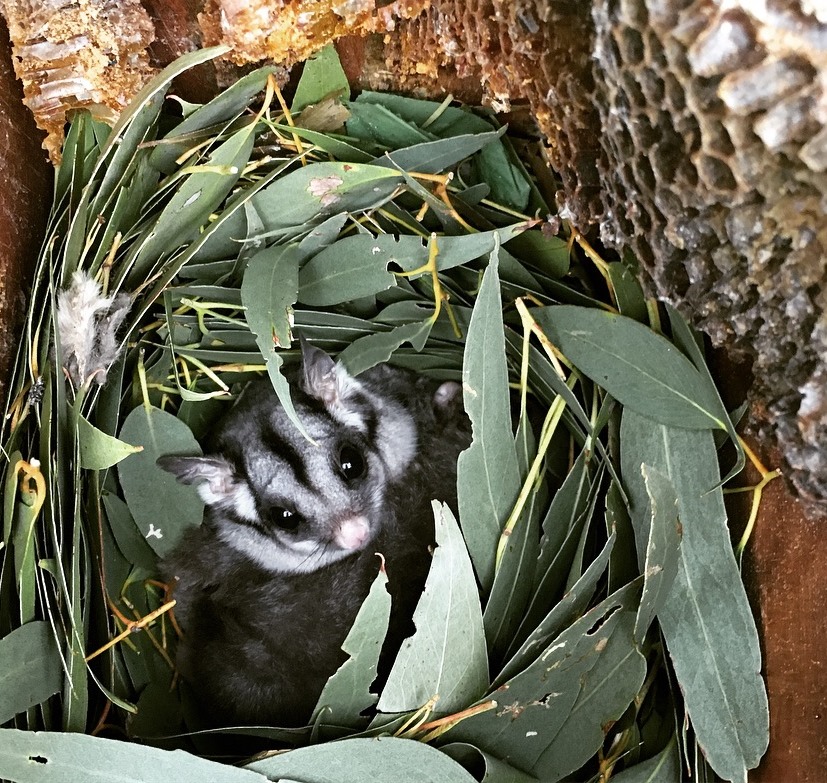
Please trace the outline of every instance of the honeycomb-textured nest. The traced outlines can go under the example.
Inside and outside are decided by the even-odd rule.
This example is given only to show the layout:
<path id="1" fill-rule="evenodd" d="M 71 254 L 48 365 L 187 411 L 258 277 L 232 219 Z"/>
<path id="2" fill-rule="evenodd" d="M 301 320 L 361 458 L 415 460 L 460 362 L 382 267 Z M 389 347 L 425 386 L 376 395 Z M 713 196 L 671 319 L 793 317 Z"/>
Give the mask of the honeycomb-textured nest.
<path id="1" fill-rule="evenodd" d="M 59 163 L 64 128 L 68 113 L 74 109 L 85 108 L 102 120 L 112 122 L 151 75 L 146 49 L 154 36 L 153 24 L 138 0 L 0 0 L 0 9 L 8 24 L 16 75 L 23 82 L 25 102 L 34 115 L 37 125 L 48 133 L 44 145 L 54 163 Z"/>
<path id="2" fill-rule="evenodd" d="M 787 473 L 805 498 L 827 503 L 827 220 L 825 216 L 827 189 L 827 25 L 812 12 L 816 3 L 782 2 L 606 2 L 594 4 L 596 105 L 600 114 L 603 148 L 600 166 L 604 212 L 600 229 L 606 241 L 634 248 L 652 290 L 687 313 L 715 342 L 753 356 L 755 420 L 762 434 L 777 436 L 788 464 Z"/>
<path id="3" fill-rule="evenodd" d="M 493 106 L 505 109 L 512 100 L 527 99 L 548 141 L 550 162 L 562 177 L 561 212 L 584 230 L 597 221 L 605 244 L 634 249 L 649 290 L 677 306 L 718 343 L 754 358 L 753 422 L 763 436 L 776 438 L 787 461 L 785 472 L 806 499 L 827 505 L 827 199 L 827 8 L 821 0 L 594 0 L 593 4 L 563 0 L 435 0 L 429 11 L 385 39 L 389 71 L 399 74 L 399 85 L 422 92 L 439 69 L 453 65 L 460 74 L 478 71 Z"/>

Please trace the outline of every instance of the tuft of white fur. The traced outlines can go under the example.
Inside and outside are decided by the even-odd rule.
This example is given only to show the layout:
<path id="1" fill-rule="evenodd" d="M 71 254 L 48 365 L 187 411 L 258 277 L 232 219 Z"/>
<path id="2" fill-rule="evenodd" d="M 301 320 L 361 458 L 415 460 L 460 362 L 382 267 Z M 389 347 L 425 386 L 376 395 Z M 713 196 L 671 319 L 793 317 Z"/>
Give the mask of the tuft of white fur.
<path id="1" fill-rule="evenodd" d="M 115 334 L 129 311 L 131 300 L 126 294 L 108 298 L 102 295 L 100 285 L 85 272 L 78 269 L 73 275 L 69 287 L 58 294 L 56 319 L 61 351 L 61 362 L 73 383 L 79 387 L 92 378 L 101 385 L 105 382 L 108 369 L 117 357 L 120 347 Z"/>

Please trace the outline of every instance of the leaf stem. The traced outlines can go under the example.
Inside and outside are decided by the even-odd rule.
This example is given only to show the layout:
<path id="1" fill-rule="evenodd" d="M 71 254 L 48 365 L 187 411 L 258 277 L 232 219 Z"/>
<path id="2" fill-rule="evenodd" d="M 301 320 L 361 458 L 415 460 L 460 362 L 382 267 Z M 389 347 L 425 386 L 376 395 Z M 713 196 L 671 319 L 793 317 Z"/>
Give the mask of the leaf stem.
<path id="1" fill-rule="evenodd" d="M 173 608 L 176 604 L 176 600 L 170 600 L 157 609 L 140 619 L 128 622 L 124 630 L 100 648 L 85 658 L 86 663 L 90 661 L 114 646 L 132 634 L 144 628 L 166 612 Z"/>
<path id="2" fill-rule="evenodd" d="M 540 444 L 529 471 L 524 482 L 514 507 L 505 524 L 498 543 L 495 564 L 495 570 L 499 568 L 509 539 L 531 493 L 540 471 L 543 461 L 566 405 L 562 397 L 557 396 L 549 408 L 542 427 Z"/>

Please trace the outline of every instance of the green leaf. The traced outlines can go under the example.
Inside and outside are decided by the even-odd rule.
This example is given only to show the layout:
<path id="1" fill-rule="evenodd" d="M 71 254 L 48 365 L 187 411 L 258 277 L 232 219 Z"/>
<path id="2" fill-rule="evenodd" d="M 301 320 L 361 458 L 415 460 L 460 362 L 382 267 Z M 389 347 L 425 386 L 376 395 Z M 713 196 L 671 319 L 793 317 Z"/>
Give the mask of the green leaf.
<path id="1" fill-rule="evenodd" d="M 314 715 L 327 724 L 355 728 L 368 722 L 359 714 L 376 704 L 377 698 L 369 689 L 377 674 L 379 657 L 388 626 L 391 606 L 391 597 L 387 590 L 387 577 L 383 568 L 377 576 L 341 649 L 351 657 L 327 681 L 314 710 Z"/>
<path id="2" fill-rule="evenodd" d="M 615 536 L 611 535 L 597 558 L 590 564 L 584 573 L 559 602 L 550 609 L 545 617 L 527 637 L 511 655 L 510 659 L 496 679 L 494 685 L 501 684 L 530 666 L 554 638 L 584 613 L 595 592 L 598 582 L 605 572 L 615 541 Z"/>
<path id="3" fill-rule="evenodd" d="M 570 252 L 567 242 L 557 237 L 546 237 L 539 229 L 525 232 L 507 243 L 505 249 L 516 257 L 548 275 L 555 278 L 562 278 L 568 273 L 570 266 Z"/>
<path id="4" fill-rule="evenodd" d="M 76 733 L 46 732 L 27 732 L 10 729 L 0 730 L 0 777 L 19 783 L 78 781 L 85 783 L 142 783 L 204 783 L 264 783 L 268 779 L 254 772 L 206 760 L 180 750 L 167 751 L 135 743 L 117 741 Z"/>
<path id="5" fill-rule="evenodd" d="M 174 172 L 176 159 L 189 149 L 204 140 L 198 133 L 213 126 L 225 124 L 240 115 L 266 86 L 269 75 L 276 72 L 275 66 L 266 66 L 243 76 L 204 105 L 198 108 L 174 127 L 152 151 L 150 161 L 153 167 L 167 174 Z"/>
<path id="6" fill-rule="evenodd" d="M 490 657 L 493 665 L 499 666 L 520 625 L 531 596 L 532 582 L 539 546 L 540 494 L 535 488 L 508 539 L 492 587 L 483 616 Z"/>
<path id="7" fill-rule="evenodd" d="M 399 325 L 386 332 L 379 332 L 365 336 L 348 345 L 340 354 L 338 359 L 348 370 L 350 374 L 355 376 L 380 363 L 388 361 L 395 350 L 399 348 L 404 342 L 408 342 L 418 351 L 422 350 L 432 328 L 432 320 L 428 320 Z"/>
<path id="8" fill-rule="evenodd" d="M 392 167 L 402 171 L 413 171 L 429 174 L 437 174 L 454 166 L 499 139 L 505 130 L 465 135 L 425 142 L 389 152 L 371 161 L 374 165 Z"/>
<path id="9" fill-rule="evenodd" d="M 290 347 L 291 337 L 290 321 L 298 290 L 298 267 L 300 255 L 296 245 L 283 245 L 266 248 L 255 255 L 250 261 L 244 276 L 241 289 L 242 302 L 245 308 L 245 318 L 251 330 L 256 335 L 256 342 L 266 363 L 268 374 L 279 401 L 290 418 L 299 430 L 306 435 L 306 431 L 297 414 L 291 398 L 289 385 L 281 372 L 283 358 L 275 349 Z"/>
<path id="10" fill-rule="evenodd" d="M 63 681 L 63 672 L 58 651 L 51 627 L 47 621 L 33 621 L 20 626 L 0 640 L 0 724 L 5 723 L 16 715 L 44 701 L 59 691 Z"/>
<path id="11" fill-rule="evenodd" d="M 383 234 L 376 237 L 364 235 L 343 238 L 323 249 L 302 268 L 300 297 L 301 301 L 315 305 L 335 304 L 390 288 L 397 281 L 387 270 L 388 264 L 395 264 L 407 272 L 421 269 L 428 263 L 430 238 L 416 236 Z M 498 239 L 504 243 L 527 229 L 528 223 L 518 223 L 503 229 L 467 235 L 437 237 L 438 254 L 436 259 L 438 271 L 444 271 L 468 263 L 491 253 Z M 411 279 L 427 273 L 423 271 Z M 309 295 L 312 301 L 304 298 Z"/>
<path id="12" fill-rule="evenodd" d="M 335 243 L 308 261 L 299 272 L 298 300 L 304 304 L 313 307 L 331 306 L 374 294 L 396 285 L 396 280 L 393 274 L 387 271 L 386 266 L 382 259 L 375 258 L 370 255 L 343 254 L 339 245 L 344 244 L 343 240 Z"/>
<path id="13" fill-rule="evenodd" d="M 716 397 L 722 410 L 727 412 L 706 362 L 702 349 L 703 342 L 702 337 L 695 332 L 679 312 L 669 304 L 665 303 L 675 344 L 687 355 L 706 382 L 709 390 L 709 394 Z M 720 483 L 725 484 L 742 470 L 746 462 L 745 452 L 735 428 L 732 417 L 727 413 L 724 419 L 727 433 L 736 451 L 736 462 Z"/>
<path id="14" fill-rule="evenodd" d="M 14 556 L 14 565 L 21 621 L 25 623 L 35 618 L 36 594 L 37 587 L 36 560 L 36 525 L 40 512 L 35 505 L 30 505 L 26 502 L 17 501 L 12 541 Z"/>
<path id="15" fill-rule="evenodd" d="M 619 310 L 621 314 L 644 324 L 648 322 L 648 314 L 645 297 L 642 288 L 631 270 L 623 262 L 610 262 L 608 266 L 610 280 Z"/>
<path id="16" fill-rule="evenodd" d="M 78 416 L 78 435 L 80 450 L 81 467 L 88 470 L 104 470 L 116 464 L 130 455 L 141 451 L 140 447 L 136 447 L 115 438 L 103 432 L 87 421 L 83 416 Z"/>
<path id="17" fill-rule="evenodd" d="M 545 750 L 532 772 L 544 781 L 559 781 L 585 764 L 604 743 L 605 729 L 619 719 L 633 701 L 645 681 L 647 668 L 645 658 L 634 645 L 633 630 L 635 619 L 634 613 L 621 610 L 616 613 L 617 625 L 609 631 L 600 633 L 594 647 L 597 660 L 584 675 L 579 693 L 564 724 Z"/>
<path id="18" fill-rule="evenodd" d="M 682 779 L 682 771 L 680 754 L 677 742 L 674 737 L 662 751 L 652 758 L 612 775 L 612 783 L 674 783 Z"/>
<path id="19" fill-rule="evenodd" d="M 669 341 L 632 319 L 603 311 L 573 306 L 555 306 L 533 310 L 534 316 L 549 338 L 578 368 L 625 406 L 661 423 L 692 429 L 726 428 L 726 411 L 721 409 L 720 401 L 697 370 Z"/>
<path id="20" fill-rule="evenodd" d="M 511 162 L 504 144 L 500 142 L 489 146 L 482 150 L 476 162 L 479 180 L 491 186 L 491 200 L 502 205 L 521 212 L 525 210 L 528 204 L 531 190 L 530 183 L 523 174 L 520 167 Z"/>
<path id="21" fill-rule="evenodd" d="M 537 779 L 518 770 L 497 758 L 467 743 L 452 743 L 439 748 L 442 752 L 448 755 L 469 770 L 484 770 L 480 783 L 537 783 Z"/>
<path id="22" fill-rule="evenodd" d="M 130 411 L 120 430 L 121 439 L 144 447 L 143 451 L 132 455 L 118 465 L 118 474 L 128 507 L 142 535 L 155 552 L 162 557 L 170 553 L 186 530 L 201 524 L 204 506 L 193 486 L 182 485 L 169 473 L 157 466 L 156 461 L 161 455 L 201 455 L 201 448 L 185 424 L 171 414 L 154 407 L 146 408 L 141 405 Z"/>
<path id="23" fill-rule="evenodd" d="M 364 102 L 361 97 L 349 104 L 351 115 L 345 124 L 349 136 L 368 141 L 374 141 L 389 149 L 400 149 L 433 140 L 433 136 L 424 132 L 419 128 L 401 118 L 383 106 Z"/>
<path id="24" fill-rule="evenodd" d="M 9 457 L 5 470 L 3 497 L 3 545 L 7 546 L 11 538 L 13 527 L 16 504 L 18 500 L 19 472 L 13 469 L 22 459 L 21 451 L 14 451 Z"/>
<path id="25" fill-rule="evenodd" d="M 483 693 L 489 681 L 484 631 L 476 582 L 466 546 L 456 521 L 447 505 L 434 501 L 435 529 L 437 545 L 424 590 L 413 616 L 416 632 L 404 642 L 397 656 L 379 701 L 378 710 L 385 713 L 404 712 L 417 709 L 434 697 L 439 696 L 435 711 L 441 715 L 464 709 Z"/>
<path id="26" fill-rule="evenodd" d="M 642 645 L 649 626 L 664 605 L 677 574 L 681 539 L 681 526 L 678 519 L 676 494 L 670 480 L 655 468 L 642 464 L 641 469 L 648 497 L 651 517 L 643 567 L 644 586 L 635 626 L 635 639 L 638 646 Z"/>
<path id="27" fill-rule="evenodd" d="M 132 516 L 126 503 L 118 496 L 105 490 L 101 497 L 110 529 L 120 552 L 131 564 L 141 566 L 151 573 L 157 569 L 157 558 L 153 550 L 142 535 Z"/>
<path id="28" fill-rule="evenodd" d="M 340 96 L 349 97 L 350 88 L 347 77 L 343 69 L 335 48 L 332 44 L 328 44 L 304 63 L 302 73 L 297 86 L 291 107 L 291 112 L 296 113 L 309 105 L 317 103 L 329 96 Z"/>
<path id="29" fill-rule="evenodd" d="M 195 238 L 199 229 L 226 197 L 235 185 L 252 152 L 254 141 L 254 123 L 250 123 L 221 144 L 209 157 L 204 167 L 198 167 L 184 180 L 158 217 L 145 239 L 141 242 L 128 276 L 130 286 L 137 286 L 159 257 L 166 255 Z"/>
<path id="30" fill-rule="evenodd" d="M 379 206 L 390 198 L 405 179 L 397 172 L 383 167 L 357 163 L 320 162 L 295 170 L 277 179 L 253 197 L 252 202 L 262 219 L 267 232 L 296 227 L 308 227 L 319 223 L 334 214 L 342 212 L 357 212 Z"/>
<path id="31" fill-rule="evenodd" d="M 552 782 L 578 767 L 588 759 L 604 741 L 603 726 L 619 717 L 637 692 L 645 676 L 645 661 L 635 649 L 632 641 L 633 607 L 639 593 L 638 585 L 630 585 L 602 602 L 555 639 L 529 667 L 490 694 L 497 702 L 496 708 L 466 718 L 444 735 L 446 740 L 467 742 L 544 781 Z M 615 666 L 625 669 L 629 662 L 634 662 L 634 671 L 624 671 L 612 677 L 611 669 Z M 574 759 L 583 757 L 579 764 Z"/>
<path id="32" fill-rule="evenodd" d="M 338 162 L 349 163 L 369 163 L 374 160 L 374 156 L 342 140 L 316 130 L 283 124 L 274 123 L 273 127 L 285 133 L 296 136 L 309 142 L 320 150 L 329 154 Z"/>
<path id="33" fill-rule="evenodd" d="M 266 247 L 251 258 L 245 272 L 241 288 L 242 303 L 245 308 L 245 317 L 251 330 L 256 334 L 263 356 L 272 352 L 272 347 L 289 347 L 291 343 L 290 326 L 292 307 L 296 300 L 298 288 L 298 253 L 294 245 Z"/>
<path id="34" fill-rule="evenodd" d="M 374 739 L 355 738 L 292 750 L 246 765 L 246 769 L 256 771 L 275 781 L 306 783 L 397 783 L 404 780 L 408 783 L 475 783 L 475 779 L 450 757 L 431 747 L 416 741 L 391 737 L 378 737 Z"/>
<path id="35" fill-rule="evenodd" d="M 472 423 L 473 437 L 471 446 L 460 455 L 457 468 L 457 484 L 460 521 L 477 575 L 485 592 L 490 591 L 494 578 L 496 548 L 503 525 L 512 508 L 521 488 L 516 452 L 511 426 L 509 394 L 496 249 L 484 274 L 466 339 L 463 366 L 463 388 L 465 409 Z"/>
<path id="36" fill-rule="evenodd" d="M 648 538 L 648 494 L 640 470 L 642 463 L 653 466 L 667 476 L 676 490 L 682 533 L 678 573 L 658 617 L 692 725 L 706 757 L 716 773 L 727 780 L 745 783 L 748 769 L 756 767 L 768 744 L 768 711 L 766 691 L 760 675 L 761 662 L 757 631 L 730 543 L 719 473 L 712 433 L 659 425 L 627 408 L 623 414 L 621 426 L 621 458 L 640 555 Z"/>

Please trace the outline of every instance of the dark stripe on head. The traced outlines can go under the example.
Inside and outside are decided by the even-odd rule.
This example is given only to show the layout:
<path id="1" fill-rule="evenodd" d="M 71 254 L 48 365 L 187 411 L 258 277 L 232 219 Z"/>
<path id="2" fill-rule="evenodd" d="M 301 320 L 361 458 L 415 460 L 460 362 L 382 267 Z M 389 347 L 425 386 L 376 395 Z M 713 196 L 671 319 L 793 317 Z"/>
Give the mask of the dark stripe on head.
<path id="1" fill-rule="evenodd" d="M 309 485 L 308 476 L 304 459 L 297 449 L 279 433 L 274 430 L 267 422 L 263 428 L 261 435 L 263 445 L 273 453 L 282 458 L 293 471 L 297 482 L 305 486 Z"/>

